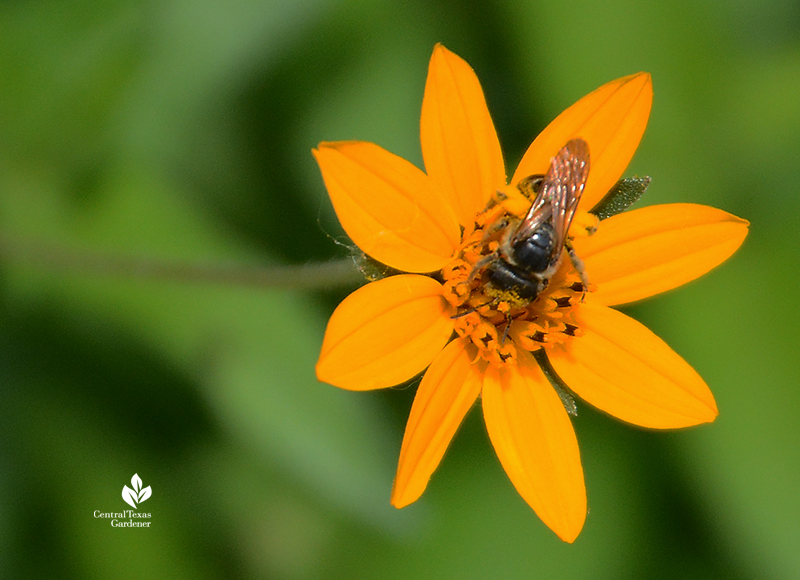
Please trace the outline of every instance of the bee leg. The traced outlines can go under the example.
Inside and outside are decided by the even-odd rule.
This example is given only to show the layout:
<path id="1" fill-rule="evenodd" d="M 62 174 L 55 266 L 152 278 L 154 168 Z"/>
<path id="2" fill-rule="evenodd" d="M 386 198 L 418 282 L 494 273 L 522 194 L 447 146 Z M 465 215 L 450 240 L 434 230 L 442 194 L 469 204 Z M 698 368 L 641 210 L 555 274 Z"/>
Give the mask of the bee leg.
<path id="1" fill-rule="evenodd" d="M 512 320 L 510 313 L 506 312 L 507 323 L 506 324 L 502 337 L 500 341 L 500 345 L 502 346 L 504 345 L 509 333 Z"/>
<path id="2" fill-rule="evenodd" d="M 482 239 L 483 243 L 487 241 L 498 233 L 507 229 L 511 223 L 511 221 L 507 216 L 503 216 L 495 219 L 484 229 L 484 233 Z"/>
<path id="3" fill-rule="evenodd" d="M 497 258 L 497 251 L 485 256 L 477 262 L 476 262 L 468 276 L 466 280 L 461 284 L 471 284 L 477 274 L 486 266 L 490 263 Z"/>
<path id="4" fill-rule="evenodd" d="M 584 301 L 587 290 L 589 287 L 589 281 L 583 261 L 578 257 L 569 239 L 564 243 L 571 261 L 580 278 L 583 289 L 581 298 L 581 302 Z"/>

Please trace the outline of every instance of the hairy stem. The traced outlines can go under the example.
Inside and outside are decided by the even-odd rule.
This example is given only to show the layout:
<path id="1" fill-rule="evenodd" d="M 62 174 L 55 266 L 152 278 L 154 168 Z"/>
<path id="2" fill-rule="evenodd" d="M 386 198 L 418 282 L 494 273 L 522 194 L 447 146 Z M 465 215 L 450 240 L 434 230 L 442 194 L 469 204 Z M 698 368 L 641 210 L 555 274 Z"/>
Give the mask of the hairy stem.
<path id="1" fill-rule="evenodd" d="M 140 279 L 194 283 L 217 283 L 272 288 L 299 289 L 321 289 L 357 285 L 363 278 L 350 259 L 300 265 L 256 266 L 233 264 L 190 263 L 141 257 L 116 255 L 89 250 L 71 249 L 35 241 L 5 238 L 0 237 L 0 258 L 33 266 L 65 272 L 127 277 Z"/>

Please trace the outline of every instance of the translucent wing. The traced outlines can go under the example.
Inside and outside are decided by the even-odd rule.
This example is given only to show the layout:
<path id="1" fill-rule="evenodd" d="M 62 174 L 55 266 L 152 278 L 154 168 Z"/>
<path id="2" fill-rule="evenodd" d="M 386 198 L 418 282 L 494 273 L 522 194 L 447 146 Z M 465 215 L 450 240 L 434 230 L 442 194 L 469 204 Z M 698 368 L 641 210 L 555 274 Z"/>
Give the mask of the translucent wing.
<path id="1" fill-rule="evenodd" d="M 513 241 L 517 242 L 531 236 L 543 223 L 550 222 L 556 235 L 555 248 L 562 248 L 573 217 L 587 180 L 590 166 L 590 159 L 588 145 L 583 139 L 575 138 L 562 147 L 553 159 L 541 185 L 541 189 L 534 200 L 530 209 L 514 234 Z"/>
<path id="2" fill-rule="evenodd" d="M 530 236 L 534 232 L 544 223 L 551 219 L 552 215 L 552 207 L 550 201 L 547 196 L 547 190 L 542 186 L 546 177 L 539 175 L 537 176 L 531 176 L 521 181 L 517 186 L 527 197 L 531 197 L 530 193 L 533 192 L 535 187 L 538 187 L 538 191 L 534 193 L 532 204 L 525 217 L 520 223 L 513 237 L 513 242 L 517 242 Z M 551 170 L 548 170 L 549 177 Z"/>

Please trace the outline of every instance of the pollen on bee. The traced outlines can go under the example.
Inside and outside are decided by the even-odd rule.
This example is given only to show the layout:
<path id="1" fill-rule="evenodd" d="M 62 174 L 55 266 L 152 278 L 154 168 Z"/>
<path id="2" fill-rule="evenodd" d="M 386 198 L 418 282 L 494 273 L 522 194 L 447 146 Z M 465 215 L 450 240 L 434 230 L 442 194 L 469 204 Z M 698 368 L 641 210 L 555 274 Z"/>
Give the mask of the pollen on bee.
<path id="1" fill-rule="evenodd" d="M 577 211 L 574 216 L 570 230 L 570 237 L 575 238 L 585 237 L 593 235 L 599 226 L 600 220 L 596 215 L 585 211 Z"/>
<path id="2" fill-rule="evenodd" d="M 508 186 L 501 190 L 496 191 L 490 203 L 494 203 L 508 214 L 512 216 L 521 217 L 527 212 L 531 205 L 532 200 L 527 197 L 515 186 Z"/>

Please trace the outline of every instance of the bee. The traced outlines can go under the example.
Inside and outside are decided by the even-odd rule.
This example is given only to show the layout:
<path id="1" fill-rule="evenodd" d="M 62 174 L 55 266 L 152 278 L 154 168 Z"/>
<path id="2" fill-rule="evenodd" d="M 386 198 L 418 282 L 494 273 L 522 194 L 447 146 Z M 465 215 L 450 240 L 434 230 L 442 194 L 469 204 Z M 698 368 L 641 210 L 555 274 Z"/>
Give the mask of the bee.
<path id="1" fill-rule="evenodd" d="M 588 145 L 583 139 L 575 138 L 566 143 L 552 160 L 545 176 L 534 175 L 522 180 L 518 185 L 521 192 L 533 199 L 531 207 L 523 219 L 514 227 L 508 226 L 498 249 L 487 258 L 486 270 L 488 282 L 495 290 L 518 299 L 522 303 L 530 303 L 545 289 L 561 263 L 562 249 L 566 246 L 570 257 L 581 277 L 584 289 L 588 285 L 582 265 L 567 240 L 567 234 L 588 177 L 590 162 Z"/>

